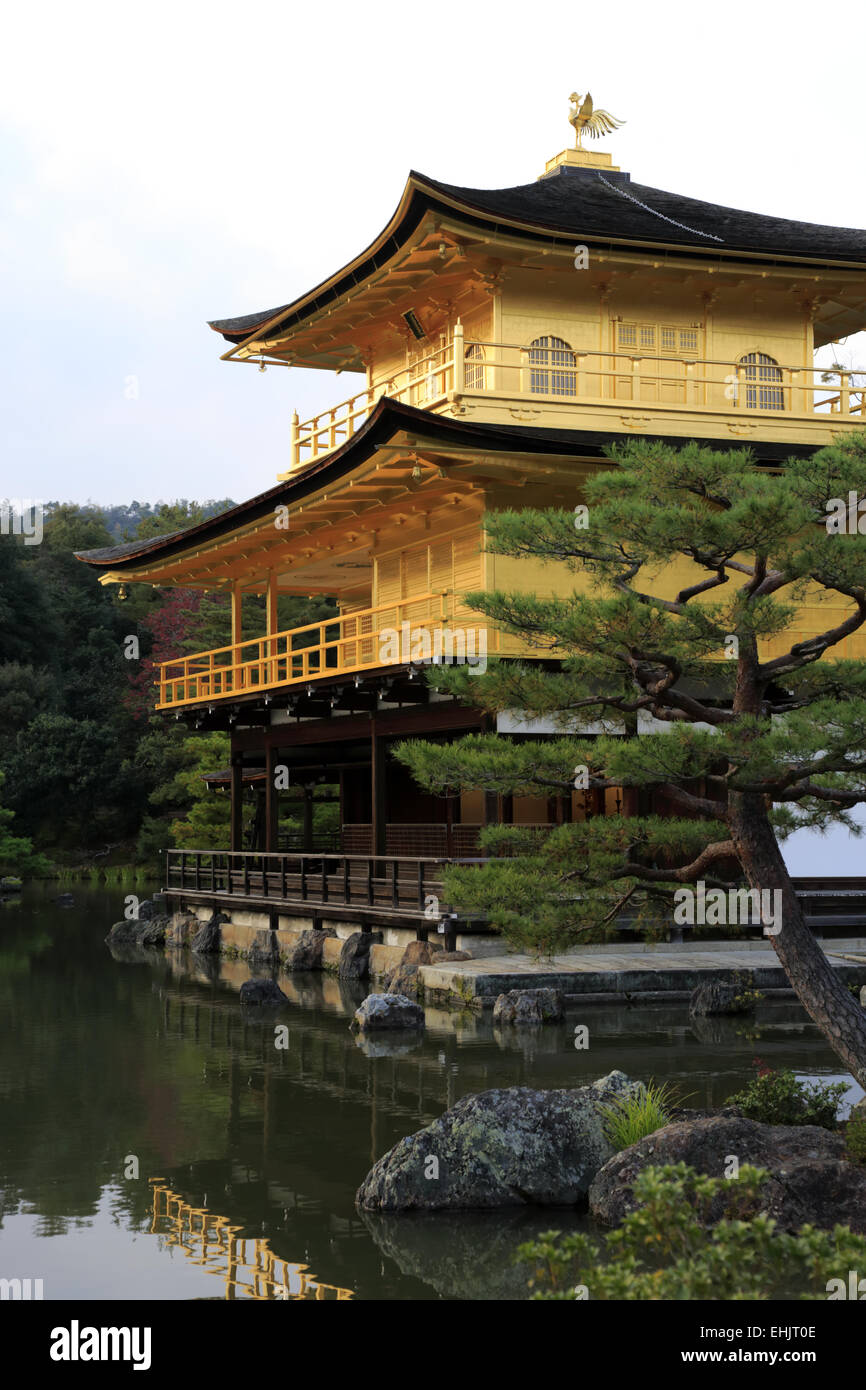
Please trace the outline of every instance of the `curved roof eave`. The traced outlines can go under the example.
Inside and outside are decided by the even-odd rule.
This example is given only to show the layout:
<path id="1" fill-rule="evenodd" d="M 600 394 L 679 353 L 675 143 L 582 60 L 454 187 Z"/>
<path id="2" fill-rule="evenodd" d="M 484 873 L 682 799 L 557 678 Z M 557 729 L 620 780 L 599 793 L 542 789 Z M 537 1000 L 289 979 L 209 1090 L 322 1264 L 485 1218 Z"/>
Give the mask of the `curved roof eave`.
<path id="1" fill-rule="evenodd" d="M 182 531 L 117 546 L 76 553 L 76 558 L 96 569 L 131 573 L 142 567 L 141 562 L 155 555 L 162 561 L 199 546 L 205 546 L 272 513 L 277 505 L 299 504 L 306 496 L 343 478 L 402 430 L 427 437 L 432 443 L 473 445 L 483 452 L 519 452 L 541 455 L 571 455 L 604 459 L 606 445 L 623 438 L 616 432 L 468 422 L 382 398 L 351 439 L 297 476 Z M 755 442 L 753 449 L 763 463 L 779 464 L 789 457 L 811 456 L 817 446 Z M 731 449 L 730 440 L 701 439 L 700 443 L 708 448 Z M 686 442 L 679 437 L 651 436 L 676 448 Z"/>
<path id="2" fill-rule="evenodd" d="M 866 231 L 800 222 L 714 204 L 638 184 L 620 185 L 572 171 L 513 188 L 481 190 L 442 183 L 412 170 L 396 210 L 382 232 L 352 261 L 295 301 L 266 311 L 209 322 L 209 326 L 235 347 L 272 330 L 284 330 L 363 283 L 405 243 L 426 211 L 462 215 L 468 222 L 493 231 L 514 231 L 530 236 L 581 237 L 584 241 L 668 250 L 684 255 L 746 257 L 795 264 L 846 264 L 854 268 L 866 267 Z"/>
<path id="3" fill-rule="evenodd" d="M 301 502 L 307 495 L 338 480 L 368 458 L 381 445 L 385 444 L 400 430 L 434 432 L 447 437 L 488 441 L 502 437 L 501 448 L 520 436 L 520 429 L 507 430 L 459 421 L 382 397 L 368 418 L 345 443 L 318 462 L 312 464 L 296 477 L 277 483 L 274 487 L 182 531 L 121 545 L 75 553 L 77 558 L 95 568 L 134 569 L 138 561 L 156 554 L 163 560 L 186 550 L 192 545 L 202 545 L 255 521 L 272 512 L 276 506 Z"/>

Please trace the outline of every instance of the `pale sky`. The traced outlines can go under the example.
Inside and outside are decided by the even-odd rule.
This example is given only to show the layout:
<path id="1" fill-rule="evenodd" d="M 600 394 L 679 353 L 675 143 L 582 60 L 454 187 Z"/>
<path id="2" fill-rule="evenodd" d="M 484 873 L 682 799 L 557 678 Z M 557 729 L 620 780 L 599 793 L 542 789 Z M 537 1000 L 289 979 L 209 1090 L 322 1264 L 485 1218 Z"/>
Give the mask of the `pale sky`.
<path id="1" fill-rule="evenodd" d="M 353 257 L 390 218 L 411 167 L 447 181 L 489 188 L 534 180 L 550 156 L 572 142 L 567 97 L 575 89 L 628 123 L 603 145 L 637 181 L 744 208 L 853 227 L 866 224 L 861 187 L 862 45 L 842 27 L 818 29 L 814 5 L 751 3 L 711 7 L 673 0 L 594 7 L 552 0 L 544 6 L 367 4 L 208 3 L 156 0 L 146 6 L 86 1 L 7 6 L 0 57 L 0 278 L 4 325 L 2 380 L 3 495 L 110 502 L 231 495 L 239 500 L 271 485 L 287 461 L 289 417 L 343 401 L 359 378 L 218 362 L 225 344 L 204 322 L 289 302 Z"/>
<path id="2" fill-rule="evenodd" d="M 300 3 L 152 0 L 147 6 L 69 0 L 6 7 L 0 63 L 0 293 L 3 302 L 1 496 L 104 502 L 250 495 L 270 486 L 286 464 L 291 409 L 305 415 L 348 397 L 357 377 L 219 363 L 225 345 L 205 321 L 268 308 L 297 298 L 364 248 L 387 222 L 412 167 L 444 181 L 491 188 L 532 181 L 573 136 L 567 121 L 569 92 L 585 93 L 628 124 L 602 144 L 636 181 L 725 204 L 802 220 L 857 227 L 866 224 L 861 169 L 863 50 L 854 9 L 836 9 L 823 21 L 810 2 L 697 4 L 692 0 L 625 1 L 602 8 L 553 0 L 536 7 L 478 0 L 471 5 Z M 849 851 L 811 839 L 792 854 L 800 873 L 857 871 Z M 846 350 L 849 363 L 866 362 L 854 339 Z"/>

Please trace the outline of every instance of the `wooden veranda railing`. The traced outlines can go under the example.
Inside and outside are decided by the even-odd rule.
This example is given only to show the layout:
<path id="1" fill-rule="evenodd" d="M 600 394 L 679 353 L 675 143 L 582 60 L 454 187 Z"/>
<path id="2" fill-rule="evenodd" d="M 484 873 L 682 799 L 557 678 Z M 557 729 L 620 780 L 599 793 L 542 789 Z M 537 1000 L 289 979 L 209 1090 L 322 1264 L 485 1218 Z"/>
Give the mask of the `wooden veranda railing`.
<path id="1" fill-rule="evenodd" d="M 163 709 L 203 700 L 219 700 L 243 694 L 302 684 L 318 677 L 347 675 L 415 661 L 419 664 L 439 659 L 472 663 L 499 649 L 499 631 L 461 611 L 451 590 L 416 595 L 277 633 L 253 638 L 208 651 L 176 658 L 158 665 L 158 708 Z"/>
<path id="2" fill-rule="evenodd" d="M 406 856 L 260 852 L 254 851 L 201 851 L 173 849 L 166 851 L 166 887 L 169 892 L 185 891 L 277 902 L 375 908 L 424 918 L 430 896 L 442 900 L 441 867 L 454 861 Z"/>

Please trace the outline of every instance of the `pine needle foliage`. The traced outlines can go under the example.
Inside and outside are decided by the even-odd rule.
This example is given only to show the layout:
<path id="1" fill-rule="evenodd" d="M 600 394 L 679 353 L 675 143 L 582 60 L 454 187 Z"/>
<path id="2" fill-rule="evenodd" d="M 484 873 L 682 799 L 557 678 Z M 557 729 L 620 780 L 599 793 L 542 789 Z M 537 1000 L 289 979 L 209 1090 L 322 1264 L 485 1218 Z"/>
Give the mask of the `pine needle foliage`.
<path id="1" fill-rule="evenodd" d="M 490 661 L 487 670 L 449 666 L 430 674 L 431 683 L 490 715 L 519 710 L 524 718 L 553 720 L 560 737 L 516 742 L 491 733 L 433 745 L 409 740 L 395 751 L 423 788 L 439 794 L 475 789 L 504 794 L 567 797 L 578 786 L 628 797 L 629 815 L 592 817 L 559 826 L 544 841 L 521 827 L 488 827 L 480 840 L 488 867 L 448 871 L 445 888 L 454 907 L 485 911 L 516 948 L 544 953 L 605 936 L 625 910 L 643 930 L 657 931 L 682 885 L 728 886 L 734 880 L 784 893 L 785 929 L 771 941 L 804 1005 L 860 1080 L 866 1079 L 866 1015 L 838 982 L 804 924 L 778 844 L 797 828 L 842 825 L 859 834 L 853 811 L 866 800 L 866 661 L 853 658 L 845 643 L 866 625 L 866 534 L 833 531 L 828 521 L 833 499 L 866 498 L 866 432 L 775 468 L 761 467 L 747 450 L 719 451 L 694 442 L 677 449 L 661 441 L 626 441 L 608 449 L 609 464 L 581 484 L 588 525 L 577 530 L 572 512 L 558 509 L 495 512 L 485 518 L 486 549 L 498 555 L 539 560 L 550 566 L 549 594 L 494 591 L 466 595 L 472 609 L 528 645 L 534 661 Z M 807 600 L 812 630 L 802 632 L 802 606 Z"/>

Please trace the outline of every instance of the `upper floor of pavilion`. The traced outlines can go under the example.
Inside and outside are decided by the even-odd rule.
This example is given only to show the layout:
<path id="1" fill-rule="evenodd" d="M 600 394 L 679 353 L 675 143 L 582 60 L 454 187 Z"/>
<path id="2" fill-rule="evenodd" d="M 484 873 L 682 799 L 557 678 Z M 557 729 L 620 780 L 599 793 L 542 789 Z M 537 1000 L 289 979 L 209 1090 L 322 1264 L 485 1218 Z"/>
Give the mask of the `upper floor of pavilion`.
<path id="1" fill-rule="evenodd" d="M 554 157 L 534 183 L 493 190 L 458 187 L 412 172 L 394 215 L 366 251 L 309 292 L 277 308 L 210 323 L 229 344 L 226 360 L 365 374 L 354 393 L 306 421 L 293 416 L 286 479 L 338 448 L 351 437 L 382 396 L 418 408 L 479 423 L 704 438 L 823 444 L 866 421 L 862 376 L 849 365 L 815 365 L 816 351 L 866 327 L 866 231 L 795 221 L 727 207 L 636 183 L 603 153 L 570 148 Z"/>

